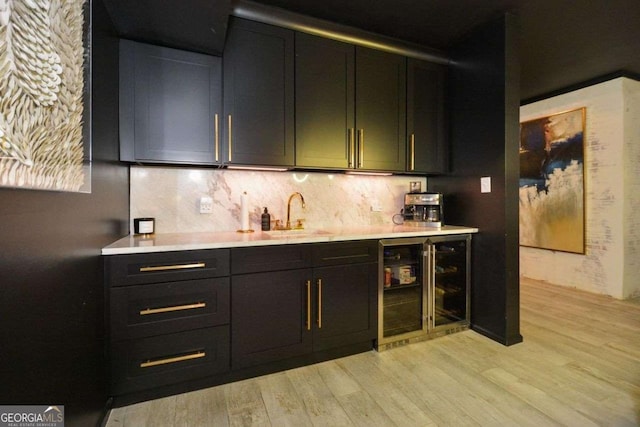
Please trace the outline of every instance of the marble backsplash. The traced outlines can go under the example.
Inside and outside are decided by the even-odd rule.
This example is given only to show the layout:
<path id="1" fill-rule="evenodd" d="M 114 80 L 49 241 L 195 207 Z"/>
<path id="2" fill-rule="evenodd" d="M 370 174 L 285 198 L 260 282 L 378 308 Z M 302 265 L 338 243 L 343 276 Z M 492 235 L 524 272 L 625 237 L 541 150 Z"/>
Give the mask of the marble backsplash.
<path id="1" fill-rule="evenodd" d="M 290 195 L 295 192 L 301 192 L 307 206 L 303 210 L 299 199 L 293 199 L 291 206 L 291 220 L 303 218 L 307 229 L 369 225 L 392 224 L 393 215 L 398 214 L 403 206 L 403 199 L 411 181 L 421 181 L 422 189 L 426 191 L 426 178 L 414 176 L 372 176 L 319 172 L 277 172 L 138 166 L 131 166 L 130 171 L 130 218 L 151 217 L 156 218 L 156 233 L 231 231 L 240 228 L 241 194 L 246 191 L 248 196 L 250 228 L 259 231 L 261 216 L 264 207 L 268 208 L 272 220 L 286 218 L 287 202 Z M 200 214 L 200 199 L 207 196 L 213 199 L 213 212 Z"/>

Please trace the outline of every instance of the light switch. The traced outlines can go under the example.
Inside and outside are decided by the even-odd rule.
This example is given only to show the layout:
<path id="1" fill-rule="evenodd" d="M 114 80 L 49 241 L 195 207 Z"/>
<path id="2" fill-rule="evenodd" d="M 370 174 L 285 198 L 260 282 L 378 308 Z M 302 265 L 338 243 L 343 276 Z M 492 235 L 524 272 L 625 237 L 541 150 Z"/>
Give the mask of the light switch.
<path id="1" fill-rule="evenodd" d="M 481 193 L 490 193 L 491 191 L 491 177 L 481 177 Z"/>

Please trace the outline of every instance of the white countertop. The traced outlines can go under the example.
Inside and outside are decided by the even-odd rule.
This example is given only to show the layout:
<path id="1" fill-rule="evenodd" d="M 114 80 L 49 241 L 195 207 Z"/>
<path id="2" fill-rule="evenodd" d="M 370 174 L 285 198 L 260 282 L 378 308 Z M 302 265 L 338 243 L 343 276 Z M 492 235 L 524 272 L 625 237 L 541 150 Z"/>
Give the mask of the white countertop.
<path id="1" fill-rule="evenodd" d="M 477 228 L 458 226 L 444 226 L 440 228 L 428 228 L 399 225 L 382 225 L 384 226 L 352 227 L 341 229 L 325 228 L 321 230 L 305 230 L 293 233 L 272 231 L 268 232 L 256 231 L 251 233 L 229 232 L 178 233 L 156 234 L 147 237 L 141 236 L 127 236 L 102 249 L 102 255 L 111 255 L 207 249 L 309 243 L 334 242 L 340 241 L 435 236 L 474 233 L 478 232 Z"/>

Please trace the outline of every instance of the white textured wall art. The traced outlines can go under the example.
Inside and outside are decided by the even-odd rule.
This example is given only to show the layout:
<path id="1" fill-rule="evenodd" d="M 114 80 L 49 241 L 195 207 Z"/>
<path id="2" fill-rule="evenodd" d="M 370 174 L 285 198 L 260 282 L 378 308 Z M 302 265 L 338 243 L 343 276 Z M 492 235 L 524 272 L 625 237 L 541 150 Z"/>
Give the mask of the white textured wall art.
<path id="1" fill-rule="evenodd" d="M 84 151 L 83 138 L 84 50 L 83 36 L 85 0 L 0 0 L 0 185 L 25 188 L 67 191 L 80 191 L 87 178 L 83 170 Z"/>

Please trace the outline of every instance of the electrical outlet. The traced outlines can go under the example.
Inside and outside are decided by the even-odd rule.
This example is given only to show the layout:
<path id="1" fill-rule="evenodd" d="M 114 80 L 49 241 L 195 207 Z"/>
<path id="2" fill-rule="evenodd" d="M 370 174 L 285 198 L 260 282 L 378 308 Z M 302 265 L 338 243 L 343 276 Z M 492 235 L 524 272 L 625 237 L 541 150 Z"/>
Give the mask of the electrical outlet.
<path id="1" fill-rule="evenodd" d="M 200 198 L 200 213 L 203 214 L 212 213 L 213 209 L 213 201 L 211 197 L 205 196 Z"/>
<path id="2" fill-rule="evenodd" d="M 370 208 L 372 212 L 380 212 L 382 211 L 382 207 L 379 201 L 377 200 L 372 200 L 371 203 Z"/>

